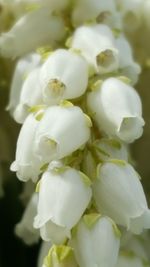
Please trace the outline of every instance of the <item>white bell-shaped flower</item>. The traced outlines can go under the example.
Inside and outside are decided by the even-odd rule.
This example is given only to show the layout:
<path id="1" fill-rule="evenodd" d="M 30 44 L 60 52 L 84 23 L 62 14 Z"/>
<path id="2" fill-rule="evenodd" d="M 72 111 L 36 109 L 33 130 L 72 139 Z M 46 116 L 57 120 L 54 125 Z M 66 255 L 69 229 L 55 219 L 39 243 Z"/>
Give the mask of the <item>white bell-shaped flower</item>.
<path id="1" fill-rule="evenodd" d="M 15 25 L 11 28 L 9 32 L 3 34 L 0 38 L 0 52 L 3 56 L 10 57 L 16 57 L 21 56 L 32 51 L 41 46 L 49 44 L 54 45 L 56 41 L 60 41 L 65 35 L 65 30 L 64 23 L 61 17 L 57 17 L 46 7 L 42 8 L 38 8 L 29 12 L 18 20 Z"/>
<path id="2" fill-rule="evenodd" d="M 102 217 L 98 214 L 88 214 L 90 215 L 85 215 L 76 227 L 75 232 L 69 244 L 73 247 L 75 254 L 76 259 L 80 267 L 94 267 L 92 266 L 99 267 L 115 267 L 117 260 L 119 248 L 120 240 L 120 233 L 115 224 L 110 219 L 106 217 Z"/>
<path id="3" fill-rule="evenodd" d="M 101 73 L 106 73 L 111 72 L 117 69 L 118 67 L 118 51 L 115 44 L 115 39 L 111 30 L 109 27 L 103 24 L 95 24 L 97 25 L 86 26 L 82 26 L 76 29 L 76 30 L 72 38 L 71 45 L 74 48 L 80 50 L 82 54 L 90 65 L 94 72 L 95 71 Z"/>
<path id="4" fill-rule="evenodd" d="M 132 82 L 134 84 L 137 82 L 139 74 L 140 74 L 141 70 L 140 65 L 134 61 L 131 47 L 129 43 L 125 37 L 124 35 L 120 35 L 116 40 L 116 45 L 119 52 L 119 67 L 123 75 L 127 76 Z"/>
<path id="5" fill-rule="evenodd" d="M 10 166 L 11 171 L 15 171 L 17 174 L 18 179 L 24 181 L 24 182 L 30 180 L 28 179 L 32 179 L 34 183 L 35 182 L 37 181 L 39 173 L 40 173 L 40 168 L 42 164 L 42 162 L 40 162 L 39 158 L 36 157 L 33 150 L 33 144 L 35 136 L 39 121 L 35 118 L 33 114 L 30 114 L 26 119 L 21 129 L 18 139 L 17 144 L 16 157 L 15 161 L 11 164 L 11 168 Z"/>
<path id="6" fill-rule="evenodd" d="M 115 11 L 116 13 L 115 1 L 113 0 L 104 0 L 100 1 L 94 0 L 80 0 L 82 1 L 77 1 L 75 4 L 72 15 L 72 19 L 73 25 L 78 26 L 88 21 L 96 19 L 100 22 L 106 22 L 110 15 L 111 16 Z"/>
<path id="7" fill-rule="evenodd" d="M 37 267 L 42 267 L 44 260 L 48 253 L 51 247 L 51 243 L 49 242 L 42 242 L 41 247 L 40 245 L 39 255 L 38 253 Z"/>
<path id="8" fill-rule="evenodd" d="M 40 65 L 41 59 L 40 55 L 36 54 L 37 53 L 32 53 L 22 58 L 17 62 L 13 77 L 11 84 L 10 92 L 9 101 L 7 108 L 7 110 L 9 110 L 12 116 L 16 108 L 16 107 L 19 103 L 20 94 L 22 86 L 26 77 L 32 70 Z"/>
<path id="9" fill-rule="evenodd" d="M 36 193 L 34 193 L 29 202 L 24 212 L 23 216 L 21 220 L 15 227 L 15 231 L 16 235 L 22 239 L 26 244 L 31 245 L 38 242 L 40 237 L 40 234 L 38 230 L 34 228 L 33 229 L 33 224 L 34 218 L 37 212 L 38 196 Z"/>
<path id="10" fill-rule="evenodd" d="M 77 263 L 75 259 L 74 252 L 72 248 L 68 246 L 62 245 L 59 246 L 53 245 L 50 250 L 47 256 L 48 257 L 45 257 L 43 264 L 41 267 L 78 267 Z"/>
<path id="11" fill-rule="evenodd" d="M 39 81 L 40 66 L 39 68 L 35 68 L 35 69 L 31 71 L 27 78 L 25 80 L 22 86 L 19 103 L 16 108 L 14 114 L 14 119 L 19 123 L 23 123 L 26 118 L 29 114 L 29 111 L 31 107 L 42 104 L 43 102 L 42 93 Z M 31 93 L 32 91 L 32 95 L 31 97 Z"/>
<path id="12" fill-rule="evenodd" d="M 118 258 L 118 261 L 115 267 L 147 267 L 145 266 L 150 267 L 150 262 L 146 261 L 139 257 L 135 255 L 131 252 L 121 251 Z"/>
<path id="13" fill-rule="evenodd" d="M 123 161 L 113 160 L 105 163 L 98 167 L 97 174 L 97 178 L 93 185 L 93 193 L 96 204 L 98 210 L 104 214 L 109 216 L 117 223 L 124 226 L 133 233 L 137 234 L 141 233 L 143 229 L 150 229 L 150 211 L 148 208 L 144 192 L 138 175 L 131 165 Z"/>
<path id="14" fill-rule="evenodd" d="M 49 104 L 55 104 L 59 103 L 63 99 L 73 99 L 81 96 L 86 90 L 88 83 L 88 65 L 84 59 L 81 56 L 74 52 L 63 49 L 58 49 L 51 55 L 48 58 L 43 65 L 41 69 L 40 76 L 40 84 L 43 93 L 44 101 Z"/>
<path id="15" fill-rule="evenodd" d="M 82 111 L 79 107 L 73 105 L 65 101 L 61 106 L 53 106 L 48 108 L 42 118 L 36 131 L 35 140 L 35 145 L 34 149 L 37 155 L 41 158 L 46 162 L 50 162 L 52 160 L 60 159 L 70 154 L 76 150 L 80 148 L 87 142 L 90 136 L 90 129 L 91 125 L 90 121 Z"/>
<path id="16" fill-rule="evenodd" d="M 96 152 L 96 153 L 100 160 L 105 161 L 112 159 L 116 159 L 128 161 L 128 150 L 127 145 L 126 145 L 122 142 L 118 140 L 106 138 L 101 138 L 103 139 L 97 140 L 93 143 L 93 147 Z"/>
<path id="17" fill-rule="evenodd" d="M 70 230 L 79 220 L 87 207 L 90 201 L 92 194 L 90 184 L 91 186 L 90 180 L 82 173 L 72 168 L 68 167 L 61 166 L 59 162 L 52 162 L 49 167 L 47 171 L 43 174 L 39 187 L 39 199 L 37 216 L 35 217 L 34 226 L 35 228 L 39 228 L 43 227 L 46 223 L 50 221 L 57 225 L 62 227 L 67 229 L 65 230 Z M 57 227 L 53 227 L 54 231 L 56 228 L 56 233 L 52 233 L 52 236 L 57 235 Z"/>
<path id="18" fill-rule="evenodd" d="M 87 101 L 89 109 L 93 115 L 93 119 L 97 122 L 98 127 L 103 131 L 110 137 L 116 137 L 120 139 L 125 142 L 130 143 L 137 139 L 142 135 L 143 131 L 144 121 L 142 117 L 142 107 L 140 98 L 137 92 L 131 86 L 120 80 L 116 78 L 108 78 L 96 89 L 90 93 L 89 93 Z"/>

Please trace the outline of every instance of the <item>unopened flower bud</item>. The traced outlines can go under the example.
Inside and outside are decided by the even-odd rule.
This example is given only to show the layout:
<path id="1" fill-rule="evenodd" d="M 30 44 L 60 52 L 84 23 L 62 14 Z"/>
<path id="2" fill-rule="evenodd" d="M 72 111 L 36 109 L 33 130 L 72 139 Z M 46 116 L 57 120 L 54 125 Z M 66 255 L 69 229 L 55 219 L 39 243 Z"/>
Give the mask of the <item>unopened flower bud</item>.
<path id="1" fill-rule="evenodd" d="M 64 23 L 61 17 L 57 17 L 52 15 L 50 10 L 46 7 L 42 8 L 38 8 L 29 12 L 18 20 L 15 25 L 11 28 L 9 32 L 3 34 L 0 38 L 0 52 L 3 56 L 10 57 L 16 57 L 21 56 L 34 50 L 41 46 L 46 45 L 49 43 L 52 45 L 57 41 L 61 40 L 65 34 L 65 30 Z"/>

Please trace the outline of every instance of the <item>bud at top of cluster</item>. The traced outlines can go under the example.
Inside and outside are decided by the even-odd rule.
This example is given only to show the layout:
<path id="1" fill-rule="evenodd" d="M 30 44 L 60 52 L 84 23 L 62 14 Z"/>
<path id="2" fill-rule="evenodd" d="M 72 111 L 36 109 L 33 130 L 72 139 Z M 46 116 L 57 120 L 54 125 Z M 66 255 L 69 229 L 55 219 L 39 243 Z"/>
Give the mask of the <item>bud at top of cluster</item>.
<path id="1" fill-rule="evenodd" d="M 97 178 L 93 185 L 93 193 L 96 204 L 98 210 L 104 214 L 109 216 L 117 223 L 126 227 L 127 229 L 136 234 L 140 234 L 144 229 L 150 228 L 150 211 L 148 208 L 144 192 L 138 175 L 131 165 L 123 161 L 115 160 L 109 161 L 111 162 L 106 162 L 99 166 L 97 172 Z"/>
<path id="2" fill-rule="evenodd" d="M 34 148 L 35 153 L 46 162 L 50 162 L 51 160 L 55 160 L 60 159 L 70 154 L 76 150 L 80 148 L 87 142 L 90 137 L 90 129 L 91 125 L 90 121 L 80 108 L 76 106 L 74 106 L 69 102 L 64 102 L 59 106 L 52 106 L 47 109 L 44 114 L 42 118 L 36 131 L 35 137 Z M 76 138 L 71 138 L 74 136 Z"/>
<path id="3" fill-rule="evenodd" d="M 119 10 L 119 11 L 122 15 L 122 17 L 124 21 L 124 27 L 129 31 L 134 31 L 140 26 L 142 19 L 142 9 L 143 3 L 146 1 L 140 0 L 127 0 L 119 1 L 121 0 L 116 0 L 117 6 Z"/>
<path id="4" fill-rule="evenodd" d="M 76 29 L 72 38 L 71 46 L 76 49 L 79 49 L 89 64 L 91 68 L 94 72 L 102 73 L 106 73 L 111 72 L 118 69 L 118 51 L 115 45 L 115 39 L 111 30 L 109 27 L 103 24 L 94 24 L 96 25 L 86 26 L 82 26 Z"/>
<path id="5" fill-rule="evenodd" d="M 88 83 L 88 65 L 84 59 L 79 55 L 75 52 L 63 49 L 59 49 L 52 53 L 47 59 L 43 65 L 40 72 L 40 83 L 41 89 L 43 94 L 44 102 L 48 104 L 57 104 L 63 99 L 73 99 L 81 96 L 86 90 Z"/>
<path id="6" fill-rule="evenodd" d="M 142 135 L 143 131 L 144 121 L 142 117 L 142 107 L 140 98 L 138 94 L 134 89 L 134 88 L 119 79 L 115 78 L 108 78 L 97 88 L 90 93 L 89 93 L 87 101 L 88 107 L 90 111 L 100 130 L 104 131 L 109 137 L 116 137 L 127 143 L 130 143 L 137 139 Z"/>
<path id="7" fill-rule="evenodd" d="M 117 260 L 119 250 L 120 240 L 120 233 L 117 227 L 113 221 L 106 217 L 102 217 L 98 214 L 88 214 L 83 217 L 78 224 L 69 243 L 74 250 L 76 259 L 80 267 L 91 267 L 96 266 L 111 267 L 115 267 Z"/>
<path id="8" fill-rule="evenodd" d="M 100 1 L 94 0 L 80 0 L 82 1 L 77 1 L 77 2 L 74 7 L 72 15 L 72 21 L 73 25 L 78 26 L 84 23 L 89 21 L 96 20 L 99 22 L 104 23 L 106 22 L 106 24 L 108 19 L 109 21 L 109 17 L 113 15 L 116 11 L 115 2 L 114 0 L 104 0 Z"/>
<path id="9" fill-rule="evenodd" d="M 34 50 L 41 46 L 46 45 L 49 43 L 53 46 L 55 43 L 63 38 L 65 34 L 64 22 L 62 18 L 54 16 L 47 6 L 42 8 L 38 8 L 34 10 L 29 12 L 19 19 L 16 23 L 10 30 L 9 32 L 3 34 L 0 38 L 0 52 L 3 56 L 7 57 L 11 57 L 15 58 L 16 57 L 21 56 Z"/>

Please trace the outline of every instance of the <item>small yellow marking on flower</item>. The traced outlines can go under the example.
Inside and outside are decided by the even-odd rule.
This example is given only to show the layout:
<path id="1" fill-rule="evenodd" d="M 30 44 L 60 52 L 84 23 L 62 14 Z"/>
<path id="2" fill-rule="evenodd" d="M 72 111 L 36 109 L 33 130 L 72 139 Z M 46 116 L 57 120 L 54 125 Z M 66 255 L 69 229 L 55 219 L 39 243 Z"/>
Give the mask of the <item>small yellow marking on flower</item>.
<path id="1" fill-rule="evenodd" d="M 29 112 L 32 113 L 38 112 L 39 111 L 45 109 L 46 106 L 44 105 L 37 105 L 35 106 L 31 106 L 33 107 L 29 108 Z"/>
<path id="2" fill-rule="evenodd" d="M 65 100 L 61 100 L 60 103 L 61 108 L 62 107 L 67 107 L 65 108 L 69 107 L 73 107 L 74 105 L 69 101 Z"/>
<path id="3" fill-rule="evenodd" d="M 121 29 L 115 28 L 113 28 L 112 31 L 114 35 L 115 39 L 116 38 L 120 36 L 122 32 Z"/>
<path id="4" fill-rule="evenodd" d="M 41 8 L 41 5 L 36 3 L 32 3 L 34 4 L 28 4 L 26 8 L 27 13 L 28 12 L 32 12 L 37 10 Z"/>
<path id="5" fill-rule="evenodd" d="M 116 237 L 120 238 L 121 237 L 121 233 L 114 221 L 109 217 L 108 218 L 112 225 L 114 232 L 116 236 Z"/>
<path id="6" fill-rule="evenodd" d="M 98 90 L 102 85 L 103 84 L 103 80 L 99 80 L 97 81 L 91 86 L 91 90 L 94 91 Z"/>
<path id="7" fill-rule="evenodd" d="M 110 157 L 110 155 L 102 149 L 99 147 L 95 146 L 95 148 L 97 151 L 105 156 Z"/>
<path id="8" fill-rule="evenodd" d="M 36 186 L 35 192 L 38 193 L 39 193 L 40 189 L 40 184 L 41 180 L 39 181 L 38 182 Z"/>
<path id="9" fill-rule="evenodd" d="M 110 139 L 109 138 L 108 142 L 111 146 L 119 150 L 121 149 L 121 145 L 119 141 L 118 140 Z"/>
<path id="10" fill-rule="evenodd" d="M 79 49 L 74 48 L 70 48 L 69 51 L 70 51 L 77 55 L 82 55 L 82 51 Z"/>
<path id="11" fill-rule="evenodd" d="M 80 176 L 85 185 L 90 186 L 91 186 L 92 183 L 89 177 L 82 172 L 80 171 L 79 170 Z"/>
<path id="12" fill-rule="evenodd" d="M 44 114 L 44 112 L 39 112 L 35 117 L 37 121 L 39 121 L 43 118 Z"/>
<path id="13" fill-rule="evenodd" d="M 49 163 L 45 163 L 42 167 L 41 165 L 40 171 L 45 172 L 47 170 Z"/>
<path id="14" fill-rule="evenodd" d="M 132 83 L 132 82 L 128 77 L 124 76 L 120 76 L 116 78 L 129 85 L 133 84 Z"/>
<path id="15" fill-rule="evenodd" d="M 86 114 L 84 114 L 87 126 L 90 128 L 91 128 L 93 124 L 92 125 L 92 121 L 90 117 Z"/>
<path id="16" fill-rule="evenodd" d="M 59 264 L 57 263 L 61 263 L 66 260 L 67 260 L 67 258 L 73 257 L 73 249 L 70 247 L 63 245 L 58 246 L 54 245 L 53 245 L 49 251 L 48 255 L 45 257 L 44 262 L 44 266 L 49 267 L 54 267 L 54 266 Z"/>
<path id="17" fill-rule="evenodd" d="M 123 160 L 116 159 L 112 159 L 107 162 L 112 163 L 117 165 L 124 166 L 122 167 L 126 166 L 127 162 Z"/>
<path id="18" fill-rule="evenodd" d="M 101 215 L 97 213 L 92 213 L 94 214 L 88 214 L 83 216 L 83 220 L 85 224 L 86 224 L 89 229 L 93 227 L 101 217 Z"/>
<path id="19" fill-rule="evenodd" d="M 101 166 L 102 168 L 103 163 L 99 163 L 97 166 L 96 172 L 97 176 L 98 179 L 99 176 Z"/>
<path id="20" fill-rule="evenodd" d="M 70 37 L 66 40 L 65 46 L 68 48 L 70 48 L 72 45 L 72 36 Z"/>
<path id="21" fill-rule="evenodd" d="M 67 166 L 62 166 L 60 167 L 54 167 L 52 171 L 53 171 L 58 174 L 61 174 L 68 170 L 70 168 Z"/>
<path id="22" fill-rule="evenodd" d="M 40 55 L 43 61 L 45 61 L 53 52 L 52 47 L 50 46 L 45 46 L 37 48 L 36 52 Z"/>

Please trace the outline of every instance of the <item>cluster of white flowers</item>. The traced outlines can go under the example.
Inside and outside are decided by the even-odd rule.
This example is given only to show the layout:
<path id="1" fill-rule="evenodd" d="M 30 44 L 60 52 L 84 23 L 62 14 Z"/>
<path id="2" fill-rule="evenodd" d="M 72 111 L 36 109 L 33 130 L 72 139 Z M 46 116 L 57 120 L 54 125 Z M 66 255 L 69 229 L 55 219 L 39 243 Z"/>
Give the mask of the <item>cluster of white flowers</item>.
<path id="1" fill-rule="evenodd" d="M 11 170 L 16 172 L 17 177 L 24 182 L 32 181 L 36 186 L 36 191 L 32 195 L 21 221 L 16 227 L 15 231 L 18 236 L 22 237 L 28 245 L 38 241 L 40 237 L 44 240 L 39 261 L 39 267 L 67 267 L 140 267 L 149 266 L 147 254 L 140 254 L 140 245 L 134 242 L 134 234 L 141 234 L 143 230 L 150 228 L 150 212 L 139 176 L 132 166 L 128 145 L 142 136 L 144 123 L 142 116 L 142 107 L 140 98 L 134 87 L 137 81 L 141 70 L 139 65 L 134 60 L 131 47 L 124 34 L 124 21 L 130 23 L 134 17 L 138 22 L 144 11 L 143 0 L 97 0 L 61 1 L 39 0 L 25 1 L 14 0 L 14 4 L 18 7 L 18 19 L 11 29 L 0 36 L 0 51 L 2 55 L 9 57 L 19 57 L 14 74 L 12 82 L 8 109 L 15 120 L 22 125 L 18 139 L 15 160 L 11 166 Z M 127 235 L 127 231 L 133 234 L 127 238 L 132 240 L 130 250 L 126 239 L 120 247 L 120 229 L 123 233 L 123 237 Z"/>

